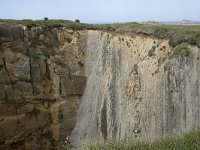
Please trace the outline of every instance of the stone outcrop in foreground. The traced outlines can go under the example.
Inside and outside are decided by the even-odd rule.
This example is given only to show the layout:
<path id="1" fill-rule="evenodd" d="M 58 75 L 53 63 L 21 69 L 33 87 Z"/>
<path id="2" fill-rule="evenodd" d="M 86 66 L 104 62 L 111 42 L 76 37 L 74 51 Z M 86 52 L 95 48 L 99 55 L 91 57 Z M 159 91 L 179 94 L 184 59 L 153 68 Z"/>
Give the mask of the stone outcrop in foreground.
<path id="1" fill-rule="evenodd" d="M 48 149 L 59 146 L 71 132 L 75 125 L 76 121 L 76 113 L 79 106 L 79 100 L 84 90 L 86 79 L 83 73 L 84 59 L 84 53 L 83 49 L 79 43 L 82 39 L 82 43 L 84 43 L 84 37 L 81 39 L 78 33 L 71 30 L 64 29 L 60 30 L 56 29 L 40 28 L 26 28 L 18 26 L 13 27 L 0 27 L 0 109 L 0 149 Z"/>

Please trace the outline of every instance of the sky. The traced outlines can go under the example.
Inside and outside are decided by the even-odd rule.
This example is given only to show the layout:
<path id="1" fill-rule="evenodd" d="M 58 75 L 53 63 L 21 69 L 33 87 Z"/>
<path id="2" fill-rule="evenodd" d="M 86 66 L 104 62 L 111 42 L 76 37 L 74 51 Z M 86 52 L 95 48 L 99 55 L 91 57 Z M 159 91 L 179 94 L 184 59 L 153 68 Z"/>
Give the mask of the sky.
<path id="1" fill-rule="evenodd" d="M 0 19 L 34 19 L 32 20 L 41 19 L 47 17 L 50 19 L 58 19 L 73 20 L 78 19 L 82 22 L 87 23 L 110 23 L 117 22 L 148 21 L 152 20 L 157 21 L 179 21 L 185 19 L 187 20 L 200 21 L 200 0 L 0 0 Z"/>

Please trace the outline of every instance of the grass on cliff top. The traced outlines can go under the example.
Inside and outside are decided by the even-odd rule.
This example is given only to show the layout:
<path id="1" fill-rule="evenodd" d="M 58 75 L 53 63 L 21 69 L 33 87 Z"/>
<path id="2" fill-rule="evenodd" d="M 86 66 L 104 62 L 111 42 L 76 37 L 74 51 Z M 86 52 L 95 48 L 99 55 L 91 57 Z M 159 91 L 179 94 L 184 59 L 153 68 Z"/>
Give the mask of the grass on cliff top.
<path id="1" fill-rule="evenodd" d="M 87 28 L 91 28 L 92 26 L 87 24 L 75 22 L 74 21 L 66 20 L 36 20 L 27 19 L 21 20 L 5 19 L 0 19 L 0 26 L 10 26 L 19 25 L 19 24 L 32 28 L 30 27 L 35 27 L 39 26 L 41 27 L 56 28 L 65 27 L 76 30 L 79 30 Z"/>
<path id="2" fill-rule="evenodd" d="M 141 24 L 133 22 L 131 23 L 111 24 L 107 25 L 103 24 L 104 25 L 95 25 L 96 28 L 102 30 L 115 31 L 113 32 L 120 33 L 125 33 L 131 36 L 135 34 L 140 34 L 152 36 L 159 38 L 166 38 L 170 40 L 170 44 L 172 47 L 176 47 L 178 45 L 182 43 L 187 43 L 191 45 L 198 45 L 196 46 L 200 47 L 200 25 L 174 25 L 150 24 Z"/>
<path id="3" fill-rule="evenodd" d="M 110 142 L 100 143 L 96 143 L 89 145 L 84 149 L 89 150 L 199 150 L 200 148 L 200 129 L 198 129 L 196 128 L 191 131 L 192 132 L 186 133 L 177 137 L 171 137 L 163 138 L 159 140 L 152 142 L 138 142 L 140 141 L 127 143 L 119 142 Z"/>
<path id="4" fill-rule="evenodd" d="M 166 38 L 170 39 L 170 44 L 172 47 L 176 47 L 178 45 L 182 43 L 186 43 L 200 47 L 200 25 L 176 25 L 148 24 L 141 24 L 134 22 L 125 23 L 103 24 L 90 24 L 80 23 L 68 20 L 32 20 L 28 19 L 24 20 L 0 19 L 0 26 L 11 26 L 20 24 L 29 27 L 42 26 L 40 27 L 57 28 L 64 27 L 69 28 L 75 30 L 81 30 L 85 29 L 96 30 L 109 31 L 117 33 L 125 33 L 131 36 L 135 34 L 141 34 L 148 35 L 160 38 Z"/>

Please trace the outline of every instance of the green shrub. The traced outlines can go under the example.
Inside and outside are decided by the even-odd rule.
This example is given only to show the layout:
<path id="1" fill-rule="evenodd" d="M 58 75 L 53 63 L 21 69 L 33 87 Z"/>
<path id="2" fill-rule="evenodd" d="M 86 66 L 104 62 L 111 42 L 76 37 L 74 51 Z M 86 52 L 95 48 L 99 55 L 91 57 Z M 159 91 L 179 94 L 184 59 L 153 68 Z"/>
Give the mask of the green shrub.
<path id="1" fill-rule="evenodd" d="M 77 19 L 76 18 L 75 23 L 80 23 L 80 21 L 81 20 Z"/>
<path id="2" fill-rule="evenodd" d="M 181 44 L 182 43 L 188 43 L 188 44 L 200 46 L 200 33 L 198 32 L 189 31 L 185 30 L 187 31 L 181 31 L 177 32 L 170 38 L 170 42 L 169 42 L 172 47 L 176 47 L 176 46 Z"/>
<path id="3" fill-rule="evenodd" d="M 199 33 L 195 35 L 196 44 L 199 48 L 200 46 L 200 33 Z"/>
<path id="4" fill-rule="evenodd" d="M 29 28 L 36 27 L 38 25 L 36 24 L 32 21 L 29 22 L 26 22 L 26 26 Z"/>
<path id="5" fill-rule="evenodd" d="M 44 20 L 48 20 L 48 17 L 44 17 Z"/>
<path id="6" fill-rule="evenodd" d="M 63 27 L 63 25 L 58 23 L 51 26 L 54 28 L 59 28 Z"/>
<path id="7" fill-rule="evenodd" d="M 165 28 L 159 26 L 155 28 L 154 31 L 154 35 L 158 37 L 163 37 L 167 36 L 168 30 Z"/>
<path id="8" fill-rule="evenodd" d="M 173 50 L 174 53 L 173 54 L 175 55 L 188 56 L 190 55 L 190 51 L 189 47 L 185 44 L 183 44 L 185 43 L 181 44 L 175 47 Z"/>

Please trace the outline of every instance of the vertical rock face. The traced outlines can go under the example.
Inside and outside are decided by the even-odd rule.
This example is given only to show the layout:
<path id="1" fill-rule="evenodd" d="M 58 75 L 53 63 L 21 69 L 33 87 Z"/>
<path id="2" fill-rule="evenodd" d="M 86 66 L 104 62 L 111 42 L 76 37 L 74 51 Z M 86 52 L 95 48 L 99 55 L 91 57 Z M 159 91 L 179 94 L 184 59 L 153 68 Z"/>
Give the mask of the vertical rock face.
<path id="1" fill-rule="evenodd" d="M 76 113 L 79 106 L 79 99 L 83 93 L 86 80 L 86 78 L 83 73 L 84 60 L 84 44 L 85 42 L 84 31 L 81 33 L 63 28 L 59 29 L 39 28 L 41 27 L 29 28 L 16 26 L 14 27 L 0 27 L 0 111 L 0 149 L 50 149 L 59 146 L 71 132 L 75 125 L 76 121 Z M 83 37 L 79 35 L 83 33 Z"/>
<path id="2" fill-rule="evenodd" d="M 171 48 L 168 40 L 154 38 L 149 36 L 139 35 L 130 36 L 123 34 L 117 34 L 99 31 L 75 31 L 63 28 L 58 29 L 37 27 L 29 28 L 18 26 L 12 27 L 0 27 L 0 143 L 0 149 L 49 149 L 61 146 L 66 137 L 70 136 L 69 140 L 72 145 L 79 148 L 88 142 L 95 139 L 102 140 L 110 139 L 123 140 L 134 140 L 135 138 L 146 139 L 154 139 L 163 136 L 188 131 L 194 126 L 200 125 L 200 100 L 199 91 L 200 82 L 199 78 L 200 74 L 200 53 L 197 47 L 184 44 L 178 46 L 174 49 Z M 79 99 L 81 103 L 79 107 Z"/>
<path id="3" fill-rule="evenodd" d="M 199 90 L 200 82 L 199 78 L 200 70 L 199 66 L 200 60 L 200 53 L 198 48 L 187 45 L 184 45 L 186 50 L 179 51 L 170 47 L 167 40 L 137 35 L 132 37 L 124 35 L 118 35 L 97 31 L 88 31 L 87 40 L 85 70 L 85 75 L 87 78 L 87 84 L 81 100 L 81 104 L 78 113 L 76 126 L 70 137 L 70 141 L 74 146 L 81 147 L 89 141 L 103 139 L 132 140 L 136 138 L 145 139 L 154 139 L 163 136 L 188 131 L 193 127 L 200 124 L 200 101 Z"/>

